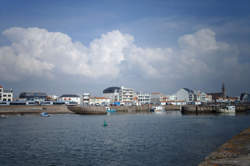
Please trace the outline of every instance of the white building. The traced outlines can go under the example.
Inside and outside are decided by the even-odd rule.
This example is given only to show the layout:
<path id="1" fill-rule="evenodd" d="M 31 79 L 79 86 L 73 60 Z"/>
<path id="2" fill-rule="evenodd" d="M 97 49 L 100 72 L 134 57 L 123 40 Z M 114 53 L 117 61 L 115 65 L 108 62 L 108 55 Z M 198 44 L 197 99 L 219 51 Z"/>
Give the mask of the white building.
<path id="1" fill-rule="evenodd" d="M 139 105 L 148 104 L 150 104 L 151 100 L 151 94 L 150 93 L 146 93 L 138 92 L 136 93 L 137 99 L 137 101 Z"/>
<path id="2" fill-rule="evenodd" d="M 69 104 L 80 104 L 81 103 L 80 98 L 80 96 L 73 94 L 64 94 L 58 98 L 58 101 L 63 102 L 68 105 Z"/>
<path id="3" fill-rule="evenodd" d="M 110 87 L 103 90 L 103 94 L 105 98 L 109 98 L 111 101 L 109 102 L 113 103 L 116 102 L 120 102 L 122 104 L 131 104 L 135 102 L 135 99 L 136 95 L 134 91 L 134 89 L 130 88 L 126 88 L 122 86 L 120 87 Z"/>
<path id="4" fill-rule="evenodd" d="M 4 101 L 8 101 L 9 102 L 13 101 L 13 91 L 12 90 L 8 90 L 4 89 L 0 84 L 0 102 Z"/>
<path id="5" fill-rule="evenodd" d="M 122 86 L 121 87 L 119 91 L 119 101 L 122 103 L 126 104 L 130 104 L 134 103 L 135 99 L 133 98 L 135 98 L 135 94 L 134 89 L 130 88 L 126 88 Z"/>
<path id="6" fill-rule="evenodd" d="M 178 92 L 177 90 L 176 96 L 177 100 L 182 101 L 189 102 L 193 102 L 195 99 L 195 95 L 193 91 L 189 89 L 185 88 L 180 89 Z"/>
<path id="7" fill-rule="evenodd" d="M 90 97 L 89 101 L 89 105 L 104 106 L 110 105 L 110 101 L 112 101 L 108 98 L 104 97 Z"/>
<path id="8" fill-rule="evenodd" d="M 90 93 L 83 93 L 82 98 L 83 105 L 89 105 L 90 99 Z"/>
<path id="9" fill-rule="evenodd" d="M 109 98 L 111 103 L 118 102 L 120 102 L 119 93 L 119 92 L 121 88 L 119 87 L 110 87 L 108 88 L 107 88 L 103 90 L 103 94 L 105 98 Z"/>

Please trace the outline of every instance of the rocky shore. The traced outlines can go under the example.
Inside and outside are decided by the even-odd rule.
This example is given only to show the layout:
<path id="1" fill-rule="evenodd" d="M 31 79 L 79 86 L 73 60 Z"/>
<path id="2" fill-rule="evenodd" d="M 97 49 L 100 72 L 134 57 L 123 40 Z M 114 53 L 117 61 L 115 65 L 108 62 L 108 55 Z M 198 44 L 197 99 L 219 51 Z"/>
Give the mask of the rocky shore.
<path id="1" fill-rule="evenodd" d="M 232 139 L 228 141 L 220 147 L 214 152 L 212 153 L 207 157 L 205 159 L 203 162 L 198 165 L 201 166 L 250 166 L 250 128 L 248 128 L 232 138 Z"/>

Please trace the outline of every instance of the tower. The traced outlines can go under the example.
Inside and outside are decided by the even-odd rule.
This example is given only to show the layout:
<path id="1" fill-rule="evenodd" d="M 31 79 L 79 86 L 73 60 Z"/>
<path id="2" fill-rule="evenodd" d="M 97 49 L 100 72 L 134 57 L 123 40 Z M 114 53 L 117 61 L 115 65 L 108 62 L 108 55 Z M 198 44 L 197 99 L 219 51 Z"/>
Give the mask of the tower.
<path id="1" fill-rule="evenodd" d="M 226 97 L 226 92 L 224 82 L 222 84 L 222 93 L 223 97 Z"/>

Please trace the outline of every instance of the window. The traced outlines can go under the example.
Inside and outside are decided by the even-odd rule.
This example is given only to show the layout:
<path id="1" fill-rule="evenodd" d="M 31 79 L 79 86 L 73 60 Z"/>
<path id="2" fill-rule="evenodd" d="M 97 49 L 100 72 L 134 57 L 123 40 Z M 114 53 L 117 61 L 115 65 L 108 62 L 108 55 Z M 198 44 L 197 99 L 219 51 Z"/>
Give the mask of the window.
<path id="1" fill-rule="evenodd" d="M 8 99 L 8 101 L 11 101 L 11 99 Z"/>
<path id="2" fill-rule="evenodd" d="M 8 95 L 8 97 L 11 97 L 11 95 Z"/>

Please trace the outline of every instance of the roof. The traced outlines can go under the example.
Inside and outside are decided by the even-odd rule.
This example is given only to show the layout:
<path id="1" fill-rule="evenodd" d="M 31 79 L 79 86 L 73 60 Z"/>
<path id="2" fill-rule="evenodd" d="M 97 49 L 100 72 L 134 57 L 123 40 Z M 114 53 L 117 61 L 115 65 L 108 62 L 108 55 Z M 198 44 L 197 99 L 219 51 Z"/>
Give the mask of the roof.
<path id="1" fill-rule="evenodd" d="M 4 88 L 1 86 L 0 84 L 0 88 Z"/>
<path id="2" fill-rule="evenodd" d="M 114 93 L 116 89 L 118 91 L 122 88 L 118 87 L 110 87 L 105 89 L 104 88 L 103 93 Z"/>
<path id="3" fill-rule="evenodd" d="M 190 93 L 194 93 L 193 90 L 191 90 L 187 88 L 182 88 L 185 90 Z"/>
<path id="4" fill-rule="evenodd" d="M 63 94 L 63 95 L 59 97 L 80 97 L 80 96 L 73 94 Z"/>
<path id="5" fill-rule="evenodd" d="M 95 97 L 95 99 L 107 99 L 109 98 L 101 97 Z"/>
<path id="6" fill-rule="evenodd" d="M 27 98 L 40 97 L 40 98 L 43 97 L 41 98 L 47 97 L 47 94 L 43 92 L 22 92 L 21 94 L 20 92 L 19 98 Z"/>

